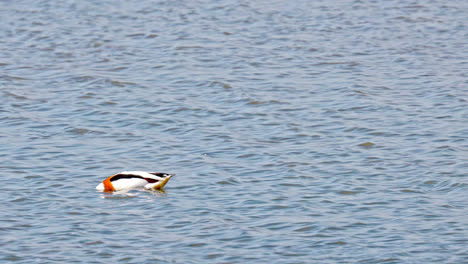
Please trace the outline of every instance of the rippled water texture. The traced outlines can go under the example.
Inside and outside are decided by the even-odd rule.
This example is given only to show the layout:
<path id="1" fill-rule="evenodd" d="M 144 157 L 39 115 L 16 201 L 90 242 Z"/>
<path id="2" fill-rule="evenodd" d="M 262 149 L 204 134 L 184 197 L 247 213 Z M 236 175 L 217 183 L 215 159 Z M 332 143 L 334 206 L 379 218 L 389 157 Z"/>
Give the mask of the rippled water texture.
<path id="1" fill-rule="evenodd" d="M 47 1 L 0 1 L 0 199 L 0 260 L 4 263 L 415 263 L 468 263 L 468 179 L 468 103 L 467 1 L 176 1 Z M 124 169 L 177 173 L 162 192 L 133 191 L 128 194 L 111 195 L 98 192 L 93 188 L 107 177 Z"/>

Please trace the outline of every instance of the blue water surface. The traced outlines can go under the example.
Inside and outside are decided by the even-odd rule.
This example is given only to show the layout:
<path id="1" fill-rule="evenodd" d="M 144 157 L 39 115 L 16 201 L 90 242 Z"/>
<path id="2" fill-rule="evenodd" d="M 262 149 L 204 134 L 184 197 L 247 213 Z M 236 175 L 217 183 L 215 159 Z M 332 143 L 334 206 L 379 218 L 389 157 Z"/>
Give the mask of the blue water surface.
<path id="1" fill-rule="evenodd" d="M 409 263 L 468 263 L 468 179 L 468 63 L 468 4 L 464 1 L 213 1 L 146 1 L 57 1 L 21 0 L 0 2 L 0 248 L 1 263 Z M 177 173 L 162 192 L 135 191 L 115 195 L 97 192 L 95 186 L 109 176 L 125 169 Z"/>

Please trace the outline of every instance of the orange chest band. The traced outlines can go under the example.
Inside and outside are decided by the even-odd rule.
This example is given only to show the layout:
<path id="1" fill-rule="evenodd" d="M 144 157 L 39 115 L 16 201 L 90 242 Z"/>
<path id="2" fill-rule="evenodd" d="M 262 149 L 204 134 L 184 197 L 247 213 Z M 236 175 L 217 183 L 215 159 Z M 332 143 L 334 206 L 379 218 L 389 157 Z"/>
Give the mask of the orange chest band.
<path id="1" fill-rule="evenodd" d="M 111 177 L 107 178 L 107 179 L 103 181 L 103 183 L 105 191 L 115 191 L 115 190 L 110 180 Z"/>

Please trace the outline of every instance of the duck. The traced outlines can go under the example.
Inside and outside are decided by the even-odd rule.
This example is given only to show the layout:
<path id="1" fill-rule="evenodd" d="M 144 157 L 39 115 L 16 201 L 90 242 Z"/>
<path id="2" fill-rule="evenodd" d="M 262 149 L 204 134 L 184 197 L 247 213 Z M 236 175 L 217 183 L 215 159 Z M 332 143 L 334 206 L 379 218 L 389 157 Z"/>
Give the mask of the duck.
<path id="1" fill-rule="evenodd" d="M 139 189 L 143 188 L 147 190 L 158 190 L 165 186 L 169 179 L 175 175 L 175 174 L 138 171 L 125 171 L 112 175 L 96 186 L 97 191 L 112 192 L 130 190 L 135 189 Z"/>

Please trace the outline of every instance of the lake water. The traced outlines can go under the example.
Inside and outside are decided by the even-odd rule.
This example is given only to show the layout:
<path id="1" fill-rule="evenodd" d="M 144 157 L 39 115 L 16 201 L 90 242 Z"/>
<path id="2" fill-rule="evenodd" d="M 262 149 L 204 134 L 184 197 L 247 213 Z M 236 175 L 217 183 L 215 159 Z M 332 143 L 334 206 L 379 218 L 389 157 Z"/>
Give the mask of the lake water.
<path id="1" fill-rule="evenodd" d="M 468 263 L 468 42 L 468 1 L 212 1 L 109 1 L 56 1 L 0 1 L 0 223 L 0 261 L 8 263 Z M 109 176 L 125 169 L 177 173 L 162 192 L 133 191 L 115 195 L 96 192 L 95 186 Z"/>

